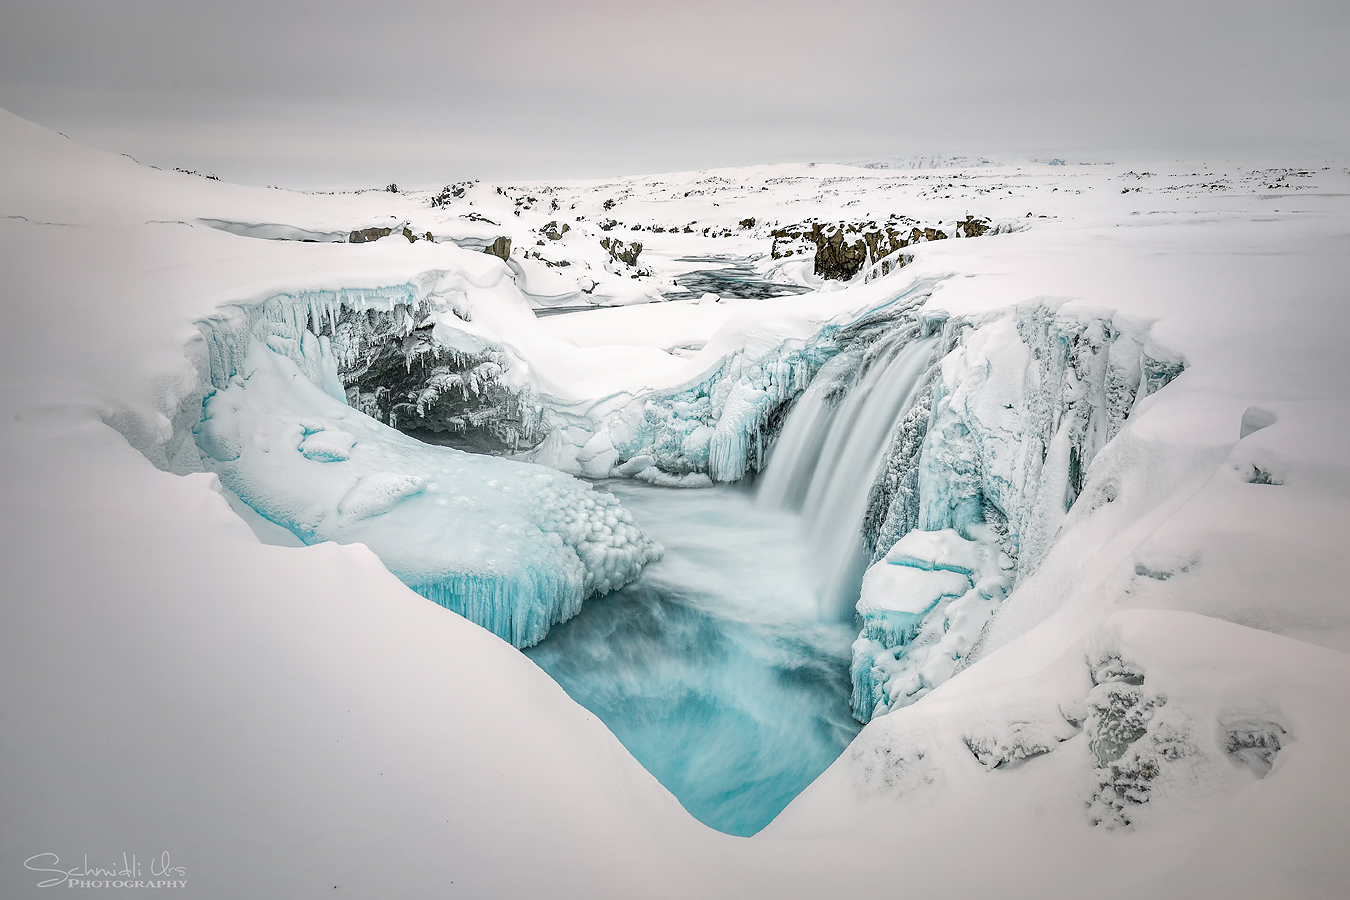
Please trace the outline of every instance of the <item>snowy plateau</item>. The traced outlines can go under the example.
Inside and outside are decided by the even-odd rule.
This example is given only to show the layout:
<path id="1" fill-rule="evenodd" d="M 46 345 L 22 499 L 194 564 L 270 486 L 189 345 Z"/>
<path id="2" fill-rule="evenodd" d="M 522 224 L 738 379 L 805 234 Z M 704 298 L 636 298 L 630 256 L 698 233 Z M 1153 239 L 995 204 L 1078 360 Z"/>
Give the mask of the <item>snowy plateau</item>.
<path id="1" fill-rule="evenodd" d="M 933 160 L 916 165 L 777 165 L 564 183 L 456 182 L 439 191 L 312 193 L 242 187 L 102 153 L 0 111 L 0 356 L 4 523 L 0 634 L 0 896 L 46 896 L 33 867 L 66 870 L 168 849 L 191 897 L 820 897 L 899 893 L 1017 897 L 1343 897 L 1350 893 L 1350 553 L 1350 295 L 1350 167 L 1322 160 L 1119 162 Z"/>

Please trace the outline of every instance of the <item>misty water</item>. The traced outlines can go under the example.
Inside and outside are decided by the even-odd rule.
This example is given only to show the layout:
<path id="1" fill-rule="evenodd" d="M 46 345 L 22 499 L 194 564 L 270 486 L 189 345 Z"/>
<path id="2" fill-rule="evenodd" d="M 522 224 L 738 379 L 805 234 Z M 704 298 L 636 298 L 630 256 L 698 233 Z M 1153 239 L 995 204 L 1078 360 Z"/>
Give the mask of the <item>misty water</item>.
<path id="1" fill-rule="evenodd" d="M 825 577 L 805 543 L 796 515 L 755 507 L 749 488 L 730 486 L 699 490 L 659 488 L 627 480 L 610 480 L 597 485 L 617 495 L 642 527 L 665 546 L 665 559 L 648 566 L 638 582 L 605 597 L 588 600 L 579 614 L 526 652 L 576 700 L 597 715 L 640 762 L 700 821 L 725 832 L 745 836 L 759 831 L 838 756 L 860 728 L 850 715 L 849 643 L 857 636 L 851 624 L 821 622 L 818 591 Z"/>

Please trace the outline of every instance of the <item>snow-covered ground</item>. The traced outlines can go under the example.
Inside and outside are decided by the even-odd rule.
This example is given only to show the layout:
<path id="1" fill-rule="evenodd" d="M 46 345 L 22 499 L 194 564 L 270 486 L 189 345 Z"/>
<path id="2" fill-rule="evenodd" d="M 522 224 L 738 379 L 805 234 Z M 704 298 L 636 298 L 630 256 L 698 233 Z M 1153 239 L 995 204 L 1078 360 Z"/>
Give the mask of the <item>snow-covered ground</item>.
<path id="1" fill-rule="evenodd" d="M 464 185 L 444 193 L 305 194 L 248 188 L 138 166 L 0 113 L 0 218 L 3 553 L 0 634 L 0 894 L 26 898 L 77 866 L 138 872 L 65 879 L 186 880 L 183 896 L 820 896 L 888 890 L 1021 896 L 1338 897 L 1350 890 L 1350 786 L 1342 759 L 1350 738 L 1350 564 L 1340 546 L 1349 529 L 1350 168 L 1322 161 L 978 165 L 931 169 L 776 166 L 558 185 Z M 549 616 L 495 629 L 520 645 L 657 559 L 657 548 L 622 506 L 575 477 L 629 476 L 690 489 L 774 470 L 774 443 L 820 373 L 848 389 L 905 370 L 897 408 L 927 428 L 879 446 L 896 471 L 871 534 L 854 671 L 878 672 L 859 707 L 869 722 L 835 763 L 754 838 L 731 838 L 697 822 L 597 719 L 511 644 L 405 586 L 431 570 L 518 586 L 484 600 L 542 596 L 538 573 L 557 573 Z M 888 224 L 907 241 L 845 283 L 815 276 L 805 235 L 813 224 Z M 758 273 L 746 300 L 681 292 L 678 279 L 719 263 Z M 404 363 L 414 399 L 391 407 L 372 381 L 375 347 L 391 352 L 382 388 Z M 494 441 L 492 457 L 410 442 L 416 435 Z M 940 358 L 922 374 L 913 356 L 881 326 L 901 328 Z M 537 318 L 535 308 L 610 306 Z M 374 227 L 390 235 L 353 244 L 353 234 Z M 774 283 L 812 291 L 764 297 Z"/>

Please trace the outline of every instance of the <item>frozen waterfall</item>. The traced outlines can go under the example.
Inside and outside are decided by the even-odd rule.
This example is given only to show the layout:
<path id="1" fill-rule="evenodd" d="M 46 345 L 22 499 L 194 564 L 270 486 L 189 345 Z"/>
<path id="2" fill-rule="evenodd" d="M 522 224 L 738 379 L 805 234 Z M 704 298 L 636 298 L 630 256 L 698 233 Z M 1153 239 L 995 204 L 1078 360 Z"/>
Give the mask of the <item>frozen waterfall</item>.
<path id="1" fill-rule="evenodd" d="M 932 361 L 938 337 L 913 339 L 913 331 L 903 330 L 873 346 L 840 397 L 840 386 L 825 369 L 807 390 L 785 424 L 761 484 L 757 502 L 763 506 L 801 512 L 807 542 L 817 550 L 826 577 L 820 592 L 820 614 L 827 621 L 851 621 L 870 552 L 861 533 L 873 484 L 885 460 L 897 424 L 914 403 Z"/>

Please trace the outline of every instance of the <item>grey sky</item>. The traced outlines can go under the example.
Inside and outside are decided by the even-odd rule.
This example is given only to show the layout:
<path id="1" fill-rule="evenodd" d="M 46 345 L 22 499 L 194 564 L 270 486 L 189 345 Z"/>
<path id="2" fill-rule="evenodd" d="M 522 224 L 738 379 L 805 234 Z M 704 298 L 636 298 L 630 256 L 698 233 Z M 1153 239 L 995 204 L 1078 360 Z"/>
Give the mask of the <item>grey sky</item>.
<path id="1" fill-rule="evenodd" d="M 1350 2 L 1325 2 L 876 2 L 869 0 L 674 2 L 282 2 L 170 0 L 0 0 L 0 106 L 95 145 L 160 165 L 208 169 L 230 180 L 304 187 L 404 184 L 430 186 L 458 179 L 590 176 L 788 160 L 843 160 L 914 154 L 1058 155 L 1103 158 L 1123 153 L 1341 155 L 1350 142 Z"/>

